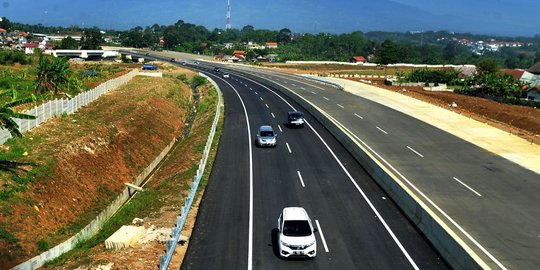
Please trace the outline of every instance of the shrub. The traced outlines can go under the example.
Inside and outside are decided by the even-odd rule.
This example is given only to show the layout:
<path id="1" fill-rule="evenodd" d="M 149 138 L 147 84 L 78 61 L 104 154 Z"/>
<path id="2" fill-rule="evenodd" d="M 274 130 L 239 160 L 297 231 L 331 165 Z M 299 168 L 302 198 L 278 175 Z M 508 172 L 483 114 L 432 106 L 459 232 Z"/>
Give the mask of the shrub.
<path id="1" fill-rule="evenodd" d="M 205 77 L 198 75 L 197 75 L 192 78 L 191 83 L 193 87 L 197 87 L 201 85 L 204 85 L 207 81 Z"/>

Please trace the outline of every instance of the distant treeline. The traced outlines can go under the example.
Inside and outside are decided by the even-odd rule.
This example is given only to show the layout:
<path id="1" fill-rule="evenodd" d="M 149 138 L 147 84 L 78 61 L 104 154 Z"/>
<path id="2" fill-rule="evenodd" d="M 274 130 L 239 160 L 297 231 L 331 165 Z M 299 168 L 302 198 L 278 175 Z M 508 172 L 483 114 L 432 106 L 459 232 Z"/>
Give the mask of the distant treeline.
<path id="1" fill-rule="evenodd" d="M 239 29 L 217 29 L 209 30 L 203 26 L 192 24 L 180 20 L 172 25 L 163 25 L 155 24 L 144 28 L 139 26 L 127 31 L 106 30 L 104 35 L 117 37 L 123 46 L 141 48 L 164 49 L 211 55 L 216 54 L 229 54 L 236 50 L 246 50 L 246 42 L 252 42 L 263 45 L 267 42 L 278 42 L 279 46 L 275 49 L 248 50 L 248 60 L 258 55 L 277 54 L 277 61 L 300 60 L 348 61 L 352 56 L 375 56 L 372 62 L 382 63 L 445 64 L 477 64 L 487 59 L 491 59 L 501 67 L 512 68 L 528 68 L 540 60 L 540 34 L 533 37 L 495 37 L 484 35 L 453 33 L 442 31 L 435 32 L 431 31 L 419 33 L 375 32 L 363 33 L 359 31 L 345 34 L 331 34 L 327 33 L 311 34 L 297 34 L 287 28 L 277 31 L 273 30 L 255 29 L 251 24 Z M 467 39 L 471 41 L 488 40 L 525 42 L 534 45 L 517 48 L 503 48 L 495 52 L 486 52 L 482 55 L 474 54 L 469 47 L 459 44 L 455 39 Z M 66 28 L 12 23 L 6 19 L 0 22 L 0 27 L 36 33 L 81 32 L 92 30 L 94 36 L 99 34 L 96 28 L 84 29 L 75 26 Z M 73 46 L 73 40 L 69 43 Z"/>

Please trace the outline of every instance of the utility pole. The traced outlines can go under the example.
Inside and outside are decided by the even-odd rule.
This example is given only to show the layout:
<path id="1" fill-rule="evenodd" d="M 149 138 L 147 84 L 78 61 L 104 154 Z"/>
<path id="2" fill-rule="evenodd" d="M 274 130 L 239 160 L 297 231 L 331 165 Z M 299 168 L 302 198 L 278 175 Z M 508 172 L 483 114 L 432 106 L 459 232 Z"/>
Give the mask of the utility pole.
<path id="1" fill-rule="evenodd" d="M 230 15 L 231 17 L 230 8 L 230 0 L 228 0 L 227 7 L 226 24 L 226 30 L 232 29 L 231 28 L 231 24 L 230 19 L 231 21 Z"/>

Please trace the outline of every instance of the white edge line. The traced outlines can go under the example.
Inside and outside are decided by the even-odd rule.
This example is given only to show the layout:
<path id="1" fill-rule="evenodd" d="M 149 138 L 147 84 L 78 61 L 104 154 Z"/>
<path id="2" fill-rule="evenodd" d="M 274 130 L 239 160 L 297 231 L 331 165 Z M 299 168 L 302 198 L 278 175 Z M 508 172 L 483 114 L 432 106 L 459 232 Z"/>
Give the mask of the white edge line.
<path id="1" fill-rule="evenodd" d="M 453 179 L 461 184 L 467 188 L 471 191 L 475 193 L 476 195 L 481 197 L 482 195 L 476 191 L 460 180 L 458 178 L 454 177 L 453 178 Z"/>
<path id="2" fill-rule="evenodd" d="M 407 148 L 416 154 L 421 157 L 425 157 L 424 156 L 409 146 L 406 146 Z"/>
<path id="3" fill-rule="evenodd" d="M 367 144 L 352 132 L 346 127 L 334 118 L 329 115 L 327 116 L 337 123 L 346 130 L 354 137 L 363 145 L 368 148 L 371 153 L 375 154 L 385 165 L 393 171 L 418 193 L 431 205 L 438 211 L 472 242 L 501 269 L 506 270 L 507 268 L 494 256 L 488 251 L 475 239 L 443 210 L 421 191 L 411 182 L 395 168 L 383 158 L 376 152 Z M 286 101 L 278 94 L 272 90 L 258 82 L 255 81 L 248 78 L 248 80 L 252 81 L 265 88 L 272 92 L 278 96 L 293 109 L 295 108 Z M 305 83 L 303 83 L 313 87 L 318 88 L 324 90 L 322 88 Z M 281 86 L 294 93 L 296 93 L 282 85 Z M 311 92 L 315 95 L 317 93 Z M 414 263 L 415 268 L 417 268 Z"/>
<path id="4" fill-rule="evenodd" d="M 385 134 L 388 135 L 388 132 L 387 132 L 379 127 L 377 125 L 376 128 Z"/>
<path id="5" fill-rule="evenodd" d="M 325 240 L 324 233 L 323 235 L 322 229 L 320 225 L 318 220 L 315 220 L 318 230 L 320 236 L 323 243 L 324 248 L 327 253 L 329 252 L 329 250 L 327 244 Z"/>
<path id="6" fill-rule="evenodd" d="M 411 182 L 387 161 L 375 151 L 366 143 L 362 140 L 355 134 L 342 124 L 334 118 L 329 115 L 327 116 L 337 123 L 350 134 L 359 142 L 367 148 L 372 153 L 401 178 L 431 205 L 445 217 L 451 223 L 483 252 L 487 256 L 496 264 L 502 269 L 506 270 L 507 268 L 499 261 L 488 251 L 475 239 L 464 229 L 426 195 Z"/>
<path id="7" fill-rule="evenodd" d="M 246 120 L 247 128 L 249 155 L 249 206 L 248 237 L 248 270 L 252 270 L 253 254 L 253 166 L 252 149 L 251 136 L 251 132 L 247 110 L 244 102 L 236 88 L 229 83 L 225 80 L 222 80 L 226 83 L 233 89 L 239 98 L 243 108 Z"/>
<path id="8" fill-rule="evenodd" d="M 359 186 L 351 175 L 328 145 L 308 121 L 306 123 L 322 142 L 329 151 L 345 173 L 346 173 L 349 179 L 353 184 L 359 192 L 383 225 L 394 241 L 408 260 L 415 270 L 419 270 L 419 268 L 416 264 L 412 258 L 388 225 L 375 207 L 371 202 L 367 196 Z M 265 88 L 276 95 L 281 99 L 293 109 L 296 110 L 295 108 L 280 95 L 274 91 L 258 82 L 257 82 L 248 78 L 247 79 Z M 333 120 L 339 123 L 338 121 L 333 118 L 334 117 L 328 116 Z M 282 85 L 281 86 L 287 89 L 292 92 L 293 91 Z M 316 221 L 320 230 L 320 227 L 317 220 Z M 358 140 L 360 139 L 355 136 Z M 369 149 L 374 152 L 371 148 Z M 386 164 L 391 165 L 386 162 Z M 365 143 L 362 141 L 364 145 Z M 379 156 L 381 159 L 383 158 Z"/>
<path id="9" fill-rule="evenodd" d="M 305 185 L 302 177 L 300 171 L 297 171 L 298 176 L 302 186 L 303 187 L 305 188 Z"/>
<path id="10" fill-rule="evenodd" d="M 293 154 L 292 153 L 291 149 L 288 143 L 286 143 L 286 145 L 288 149 L 289 153 Z"/>

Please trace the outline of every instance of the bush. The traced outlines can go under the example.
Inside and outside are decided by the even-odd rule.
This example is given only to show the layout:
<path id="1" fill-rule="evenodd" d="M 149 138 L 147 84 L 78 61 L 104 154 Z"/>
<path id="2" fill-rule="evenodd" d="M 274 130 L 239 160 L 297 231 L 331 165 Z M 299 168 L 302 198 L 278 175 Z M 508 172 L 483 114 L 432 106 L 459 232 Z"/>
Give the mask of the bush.
<path id="1" fill-rule="evenodd" d="M 197 75 L 192 78 L 191 83 L 193 87 L 197 87 L 201 85 L 204 85 L 207 81 L 205 77 L 198 75 Z"/>
<path id="2" fill-rule="evenodd" d="M 0 64 L 3 65 L 12 65 L 15 63 L 19 63 L 23 65 L 32 63 L 31 62 L 31 58 L 27 56 L 24 52 L 16 52 L 9 50 L 5 51 L 0 51 Z"/>
<path id="3" fill-rule="evenodd" d="M 405 81 L 410 82 L 415 82 L 436 83 L 438 84 L 443 83 L 447 84 L 458 80 L 459 71 L 453 70 L 429 70 L 426 69 L 422 70 L 414 70 L 405 76 Z"/>

